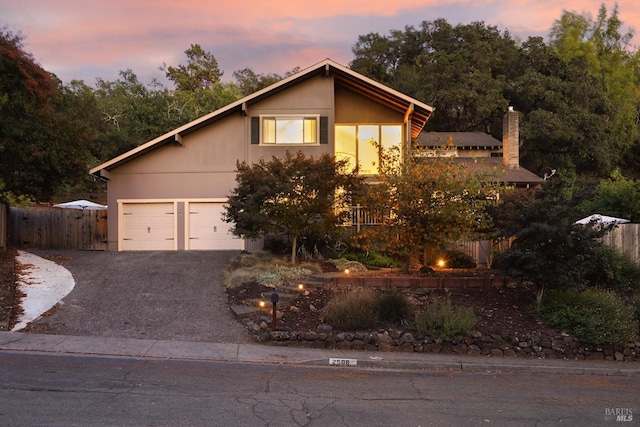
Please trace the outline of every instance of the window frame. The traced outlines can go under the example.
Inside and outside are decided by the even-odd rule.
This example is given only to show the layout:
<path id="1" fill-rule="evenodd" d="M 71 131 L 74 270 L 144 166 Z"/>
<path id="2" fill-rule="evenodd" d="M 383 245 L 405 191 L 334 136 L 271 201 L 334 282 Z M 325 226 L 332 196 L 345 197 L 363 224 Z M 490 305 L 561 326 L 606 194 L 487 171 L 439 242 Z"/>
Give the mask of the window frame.
<path id="1" fill-rule="evenodd" d="M 377 143 L 382 145 L 384 149 L 390 147 L 384 147 L 384 142 L 382 142 L 383 132 L 384 134 L 383 127 L 390 127 L 399 128 L 400 134 L 400 139 L 398 142 L 398 148 L 402 150 L 404 145 L 405 131 L 403 124 L 395 123 L 334 123 L 334 130 L 336 140 L 334 144 L 334 155 L 337 155 L 338 135 L 338 127 L 355 127 L 355 163 L 354 167 L 360 164 L 362 160 L 361 151 L 361 147 L 365 140 L 360 138 L 360 127 L 377 127 L 378 138 L 381 141 L 376 141 Z M 364 173 L 360 172 L 360 175 L 365 176 L 375 176 L 379 174 L 379 169 L 378 172 L 370 173 Z M 378 152 L 378 156 L 377 168 L 380 168 L 380 152 Z"/>
<path id="2" fill-rule="evenodd" d="M 271 147 L 280 146 L 292 147 L 301 146 L 317 146 L 321 144 L 321 118 L 320 114 L 261 114 L 259 117 L 259 145 Z M 303 141 L 299 142 L 278 142 L 278 120 L 300 120 L 301 122 Z M 274 142 L 265 142 L 265 120 L 274 120 Z M 305 121 L 311 119 L 315 122 L 314 126 L 315 130 L 315 135 L 313 135 L 313 142 L 305 142 L 304 139 L 306 138 L 305 134 L 306 126 Z"/>

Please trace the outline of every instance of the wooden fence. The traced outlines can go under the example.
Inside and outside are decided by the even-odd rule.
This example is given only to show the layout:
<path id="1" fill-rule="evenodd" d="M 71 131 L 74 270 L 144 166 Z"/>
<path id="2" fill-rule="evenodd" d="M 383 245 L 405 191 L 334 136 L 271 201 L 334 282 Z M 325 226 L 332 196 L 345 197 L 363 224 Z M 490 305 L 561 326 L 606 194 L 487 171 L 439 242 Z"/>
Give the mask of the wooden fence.
<path id="1" fill-rule="evenodd" d="M 614 229 L 607 233 L 602 239 L 605 244 L 615 247 L 633 260 L 636 264 L 640 265 L 640 240 L 639 238 L 640 224 L 635 223 L 618 224 Z"/>
<path id="2" fill-rule="evenodd" d="M 45 210 L 27 210 L 11 207 L 9 218 L 9 243 L 17 248 L 91 250 L 107 250 L 107 210 L 87 210 L 67 209 Z"/>
<path id="3" fill-rule="evenodd" d="M 508 239 L 501 239 L 498 241 L 485 240 L 479 241 L 459 241 L 454 244 L 454 248 L 472 258 L 476 262 L 476 266 L 485 266 L 488 268 L 492 268 L 496 255 L 501 254 L 510 247 L 514 239 L 513 237 Z"/>
<path id="4" fill-rule="evenodd" d="M 603 243 L 609 246 L 617 248 L 621 252 L 627 255 L 635 264 L 640 265 L 640 224 L 636 223 L 628 223 L 624 224 L 619 224 L 602 238 Z M 456 245 L 457 249 L 473 258 L 478 265 L 484 265 L 491 267 L 495 254 L 503 252 L 510 247 L 514 238 L 502 240 L 498 243 L 487 241 L 457 242 Z"/>
<path id="5" fill-rule="evenodd" d="M 9 206 L 6 204 L 0 202 L 0 252 L 7 251 L 8 236 L 8 232 L 7 228 L 8 224 L 8 220 Z"/>

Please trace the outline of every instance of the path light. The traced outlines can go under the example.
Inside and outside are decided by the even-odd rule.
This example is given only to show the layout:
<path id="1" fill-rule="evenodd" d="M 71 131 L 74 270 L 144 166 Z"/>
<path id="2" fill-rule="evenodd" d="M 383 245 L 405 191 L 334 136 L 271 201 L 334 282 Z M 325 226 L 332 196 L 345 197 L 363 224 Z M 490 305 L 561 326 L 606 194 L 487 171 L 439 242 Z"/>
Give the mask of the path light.
<path id="1" fill-rule="evenodd" d="M 349 270 L 347 267 L 344 271 L 344 274 L 348 275 L 349 274 Z"/>
<path id="2" fill-rule="evenodd" d="M 279 297 L 278 293 L 274 292 L 271 296 L 272 308 L 272 331 L 276 331 L 277 315 L 277 310 L 276 308 Z"/>
<path id="3" fill-rule="evenodd" d="M 298 284 L 298 289 L 300 290 L 304 290 L 304 284 Z"/>
<path id="4" fill-rule="evenodd" d="M 445 260 L 441 259 L 437 262 L 438 267 L 442 268 L 445 267 Z"/>
<path id="5" fill-rule="evenodd" d="M 264 308 L 266 305 L 267 304 L 263 301 L 260 301 L 258 304 L 258 305 L 260 308 Z"/>

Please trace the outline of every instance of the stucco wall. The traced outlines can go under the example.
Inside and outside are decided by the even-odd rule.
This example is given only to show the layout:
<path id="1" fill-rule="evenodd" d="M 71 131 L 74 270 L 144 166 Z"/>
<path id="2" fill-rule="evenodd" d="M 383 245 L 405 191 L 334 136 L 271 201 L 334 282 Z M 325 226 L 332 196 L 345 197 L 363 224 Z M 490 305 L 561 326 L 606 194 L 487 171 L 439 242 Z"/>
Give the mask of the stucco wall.
<path id="1" fill-rule="evenodd" d="M 282 157 L 288 149 L 291 153 L 302 149 L 307 155 L 319 156 L 324 153 L 334 154 L 334 123 L 402 123 L 404 115 L 339 85 L 334 89 L 334 77 L 315 76 L 258 101 L 248 103 L 244 113 L 239 112 L 225 117 L 193 132 L 184 134 L 182 138 L 183 144 L 166 144 L 111 170 L 108 186 L 109 224 L 109 250 L 117 249 L 118 229 L 118 199 L 157 199 L 226 198 L 235 186 L 236 161 L 256 162 L 261 158 Z M 250 143 L 252 117 L 272 114 L 304 114 L 324 116 L 328 118 L 328 144 L 312 145 L 265 146 Z"/>

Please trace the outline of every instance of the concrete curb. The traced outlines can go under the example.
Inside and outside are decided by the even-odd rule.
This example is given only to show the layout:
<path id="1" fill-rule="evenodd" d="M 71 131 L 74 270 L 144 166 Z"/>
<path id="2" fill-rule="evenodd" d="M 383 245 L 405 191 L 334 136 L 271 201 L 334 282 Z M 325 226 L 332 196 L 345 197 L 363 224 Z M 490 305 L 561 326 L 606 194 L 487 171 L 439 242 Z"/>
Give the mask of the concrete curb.
<path id="1" fill-rule="evenodd" d="M 548 359 L 544 360 L 513 358 L 468 357 L 452 355 L 417 354 L 413 353 L 337 351 L 250 344 L 217 343 L 101 337 L 86 337 L 32 334 L 15 332 L 0 332 L 0 351 L 15 352 L 30 352 L 67 355 L 113 357 L 129 357 L 149 359 L 187 360 L 315 366 L 324 366 L 336 369 L 358 368 L 379 369 L 450 371 L 495 373 L 502 372 L 530 372 L 551 374 L 640 376 L 640 364 L 633 362 L 604 362 Z M 347 365 L 331 366 L 330 359 L 349 361 Z"/>

